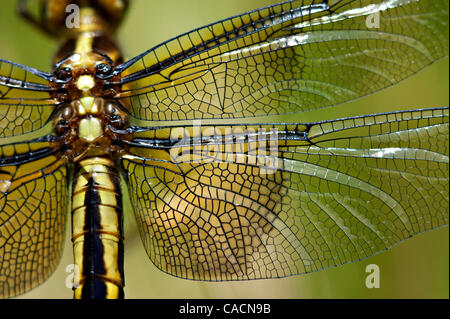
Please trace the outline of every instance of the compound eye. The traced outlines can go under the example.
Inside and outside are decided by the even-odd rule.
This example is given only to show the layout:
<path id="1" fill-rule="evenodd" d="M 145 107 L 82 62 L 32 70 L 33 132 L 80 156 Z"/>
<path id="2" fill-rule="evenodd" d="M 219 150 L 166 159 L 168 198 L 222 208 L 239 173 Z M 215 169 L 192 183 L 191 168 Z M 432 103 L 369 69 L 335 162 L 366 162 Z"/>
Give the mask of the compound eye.
<path id="1" fill-rule="evenodd" d="M 60 80 L 66 82 L 70 81 L 72 78 L 72 72 L 70 68 L 68 67 L 64 67 L 59 69 L 56 71 L 56 77 Z"/>
<path id="2" fill-rule="evenodd" d="M 112 68 L 109 64 L 105 63 L 100 63 L 96 65 L 96 73 L 97 77 L 101 78 L 105 78 L 112 74 Z"/>

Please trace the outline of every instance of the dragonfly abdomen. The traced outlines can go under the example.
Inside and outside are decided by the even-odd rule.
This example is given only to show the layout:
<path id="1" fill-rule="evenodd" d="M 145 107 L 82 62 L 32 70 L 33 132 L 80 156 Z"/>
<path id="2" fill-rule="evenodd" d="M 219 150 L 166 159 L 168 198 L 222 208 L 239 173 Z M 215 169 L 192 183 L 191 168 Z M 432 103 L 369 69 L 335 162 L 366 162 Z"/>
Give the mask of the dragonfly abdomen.
<path id="1" fill-rule="evenodd" d="M 79 279 L 74 291 L 74 298 L 123 298 L 124 277 L 123 272 L 123 239 L 121 194 L 118 174 L 112 161 L 108 158 L 95 157 L 85 159 L 76 164 L 72 198 L 72 239 L 74 247 L 74 260 L 79 272 Z"/>

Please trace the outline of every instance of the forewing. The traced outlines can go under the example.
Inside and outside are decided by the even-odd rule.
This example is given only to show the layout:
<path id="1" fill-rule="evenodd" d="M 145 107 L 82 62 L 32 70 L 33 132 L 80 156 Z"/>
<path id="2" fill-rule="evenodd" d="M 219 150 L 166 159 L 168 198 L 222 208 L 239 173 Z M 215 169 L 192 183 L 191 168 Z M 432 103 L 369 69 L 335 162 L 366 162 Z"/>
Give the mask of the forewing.
<path id="1" fill-rule="evenodd" d="M 418 233 L 448 224 L 449 202 L 449 158 L 448 108 L 371 115 L 309 124 L 289 124 L 167 128 L 137 132 L 136 137 L 130 144 L 130 153 L 122 159 L 130 190 L 130 195 L 146 251 L 155 265 L 163 271 L 179 277 L 202 280 L 236 280 L 281 277 L 310 272 L 362 259 L 384 250 Z"/>
<path id="2" fill-rule="evenodd" d="M 67 184 L 66 177 L 67 173 L 64 163 L 56 157 L 48 142 L 30 142 L 19 144 L 12 144 L 0 146 L 0 298 L 12 297 L 23 293 L 42 283 L 55 269 L 61 255 L 64 236 L 66 208 Z"/>
<path id="3" fill-rule="evenodd" d="M 39 71 L 35 69 L 4 60 L 0 59 L 0 137 L 7 137 L 24 134 L 40 128 L 46 123 L 55 106 L 55 102 L 50 95 L 51 89 L 49 85 L 51 74 Z"/>
<path id="4" fill-rule="evenodd" d="M 127 107 L 136 118 L 147 120 L 211 119 L 242 118 L 253 116 L 283 114 L 316 109 L 337 104 L 369 94 L 396 83 L 448 54 L 448 0 L 395 1 L 335 0 L 331 1 L 289 1 L 243 14 L 187 33 L 158 46 L 117 67 L 114 73 L 122 75 L 122 90 L 117 99 Z"/>

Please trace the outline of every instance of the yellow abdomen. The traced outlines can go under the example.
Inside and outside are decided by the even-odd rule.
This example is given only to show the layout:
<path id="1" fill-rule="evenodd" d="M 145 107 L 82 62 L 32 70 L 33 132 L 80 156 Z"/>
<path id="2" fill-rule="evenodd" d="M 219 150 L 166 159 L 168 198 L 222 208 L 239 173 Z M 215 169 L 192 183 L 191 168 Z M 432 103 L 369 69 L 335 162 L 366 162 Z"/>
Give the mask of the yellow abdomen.
<path id="1" fill-rule="evenodd" d="M 114 163 L 110 159 L 99 157 L 85 159 L 76 164 L 72 197 L 72 238 L 74 249 L 74 260 L 80 275 L 78 287 L 74 288 L 74 298 L 123 298 L 123 262 L 122 207 L 118 173 L 114 167 Z"/>

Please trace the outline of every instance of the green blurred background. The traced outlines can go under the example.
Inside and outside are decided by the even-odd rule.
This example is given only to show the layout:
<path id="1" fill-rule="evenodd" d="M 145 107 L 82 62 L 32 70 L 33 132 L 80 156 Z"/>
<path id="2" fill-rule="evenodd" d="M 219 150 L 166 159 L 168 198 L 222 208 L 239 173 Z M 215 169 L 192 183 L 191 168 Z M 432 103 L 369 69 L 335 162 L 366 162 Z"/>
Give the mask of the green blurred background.
<path id="1" fill-rule="evenodd" d="M 449 298 L 449 236 L 448 227 L 421 234 L 399 244 L 390 250 L 361 261 L 310 274 L 281 279 L 223 283 L 197 282 L 175 278 L 160 271 L 149 260 L 140 241 L 133 215 L 129 210 L 125 215 L 125 270 L 126 286 L 125 293 L 127 298 Z M 174 36 L 197 27 L 246 11 L 277 2 L 264 0 L 196 0 L 184 1 L 132 0 L 131 7 L 117 37 L 126 57 L 130 58 Z M 396 110 L 449 105 L 448 77 L 448 58 L 439 62 L 400 84 L 368 97 L 330 109 L 301 116 L 303 121 L 309 121 Z M 15 0 L 3 0 L 0 9 L 0 57 L 9 60 L 50 72 L 50 63 L 58 44 L 24 22 L 15 12 Z M 66 266 L 72 263 L 72 252 L 69 232 L 67 234 L 66 245 L 62 259 L 56 271 L 45 283 L 21 297 L 28 298 L 72 298 L 72 291 L 65 287 Z M 368 290 L 365 285 L 365 267 L 370 264 L 378 264 L 381 274 L 381 288 Z"/>

